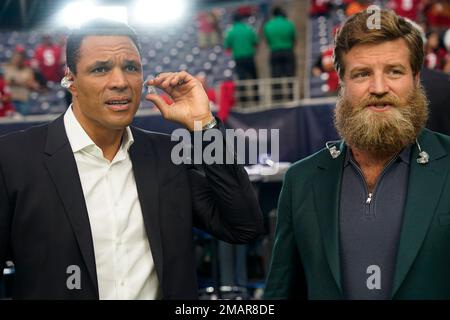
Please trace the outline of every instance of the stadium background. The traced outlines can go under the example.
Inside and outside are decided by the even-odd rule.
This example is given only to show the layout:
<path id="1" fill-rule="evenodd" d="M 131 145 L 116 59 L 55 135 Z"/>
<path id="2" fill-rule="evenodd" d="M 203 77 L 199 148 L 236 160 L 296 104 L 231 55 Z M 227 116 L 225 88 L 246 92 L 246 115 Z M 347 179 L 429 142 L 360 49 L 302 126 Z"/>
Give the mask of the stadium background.
<path id="1" fill-rule="evenodd" d="M 394 0 L 372 1 L 330 0 L 274 0 L 234 1 L 204 0 L 128 1 L 123 0 L 95 1 L 5 0 L 0 3 L 0 135 L 50 121 L 66 110 L 70 99 L 59 83 L 64 71 L 64 38 L 72 27 L 87 17 L 87 12 L 114 17 L 130 23 L 138 32 L 142 47 L 142 60 L 145 77 L 168 71 L 186 70 L 205 79 L 213 111 L 221 117 L 229 128 L 256 129 L 280 129 L 280 162 L 294 162 L 322 148 L 326 141 L 339 139 L 331 122 L 338 87 L 336 74 L 332 65 L 332 45 L 334 32 L 347 17 L 372 4 L 393 9 L 398 13 L 411 19 L 423 28 L 426 58 L 422 79 L 430 100 L 431 115 L 428 127 L 439 132 L 450 134 L 450 112 L 448 103 L 450 98 L 450 2 L 443 0 Z M 254 167 L 251 178 L 258 193 L 266 224 L 266 234 L 256 242 L 244 247 L 227 247 L 200 231 L 196 232 L 200 296 L 204 299 L 259 299 L 263 293 L 276 219 L 276 204 L 282 181 L 282 173 L 271 177 L 262 175 Z M 295 76 L 288 75 L 272 78 L 269 61 L 270 49 L 264 37 L 264 26 L 271 17 L 271 11 L 274 6 L 281 7 L 295 26 L 297 34 L 295 45 Z M 254 57 L 257 73 L 255 79 L 239 79 L 232 53 L 224 47 L 224 40 L 237 12 L 256 33 L 259 40 Z M 162 120 L 160 113 L 148 102 L 143 100 L 134 124 L 145 129 L 169 133 L 178 126 Z M 19 100 L 14 95 L 15 83 L 8 78 L 9 69 L 15 57 L 20 55 L 32 75 L 32 84 L 26 84 Z M 5 276 L 0 286 L 0 297 L 8 299 L 14 275 L 14 266 L 8 263 L 4 271 Z M 265 160 L 269 155 L 261 155 L 262 166 Z M 50 39 L 51 44 L 42 45 Z"/>

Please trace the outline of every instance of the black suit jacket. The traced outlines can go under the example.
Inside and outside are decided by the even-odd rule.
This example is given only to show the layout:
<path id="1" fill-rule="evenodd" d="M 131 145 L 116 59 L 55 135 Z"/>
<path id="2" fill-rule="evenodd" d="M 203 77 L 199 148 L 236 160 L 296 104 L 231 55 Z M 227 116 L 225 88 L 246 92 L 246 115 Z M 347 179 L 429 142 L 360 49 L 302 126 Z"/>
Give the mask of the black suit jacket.
<path id="1" fill-rule="evenodd" d="M 62 115 L 51 123 L 8 135 L 0 138 L 0 266 L 4 265 L 5 260 L 12 260 L 15 265 L 14 298 L 31 299 L 99 299 L 93 242 L 87 210 L 75 159 L 65 131 Z M 199 167 L 173 164 L 170 157 L 171 149 L 175 142 L 170 142 L 170 136 L 132 128 L 134 142 L 129 151 L 135 178 L 145 226 L 157 274 L 164 299 L 197 299 L 197 282 L 192 227 L 196 226 L 223 240 L 234 243 L 244 243 L 257 237 L 262 232 L 262 218 L 256 197 L 244 169 L 238 165 L 203 165 Z M 80 268 L 81 289 L 68 289 L 66 282 L 69 276 L 66 269 L 73 264 Z"/>

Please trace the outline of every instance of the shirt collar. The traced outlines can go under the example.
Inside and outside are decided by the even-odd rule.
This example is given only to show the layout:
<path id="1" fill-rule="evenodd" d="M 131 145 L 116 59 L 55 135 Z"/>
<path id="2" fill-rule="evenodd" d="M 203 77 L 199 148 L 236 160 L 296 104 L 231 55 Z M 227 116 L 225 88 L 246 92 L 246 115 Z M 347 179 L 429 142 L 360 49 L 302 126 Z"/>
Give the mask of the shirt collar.
<path id="1" fill-rule="evenodd" d="M 409 144 L 409 145 L 402 149 L 402 150 L 396 157 L 396 161 L 400 160 L 409 165 L 410 163 L 411 144 Z M 347 144 L 346 150 L 344 163 L 344 167 L 345 167 L 350 164 L 350 160 L 356 162 L 351 151 L 351 149 Z"/>
<path id="2" fill-rule="evenodd" d="M 67 136 L 73 152 L 75 153 L 85 149 L 89 149 L 95 146 L 98 148 L 82 127 L 78 120 L 76 118 L 73 112 L 71 103 L 64 116 L 64 123 L 66 131 Z M 122 140 L 121 149 L 128 151 L 131 146 L 134 142 L 134 138 L 131 130 L 129 126 L 127 126 Z"/>
<path id="3" fill-rule="evenodd" d="M 410 164 L 410 159 L 411 149 L 412 145 L 411 144 L 409 145 L 403 149 L 399 155 L 399 158 L 404 162 L 407 164 Z"/>

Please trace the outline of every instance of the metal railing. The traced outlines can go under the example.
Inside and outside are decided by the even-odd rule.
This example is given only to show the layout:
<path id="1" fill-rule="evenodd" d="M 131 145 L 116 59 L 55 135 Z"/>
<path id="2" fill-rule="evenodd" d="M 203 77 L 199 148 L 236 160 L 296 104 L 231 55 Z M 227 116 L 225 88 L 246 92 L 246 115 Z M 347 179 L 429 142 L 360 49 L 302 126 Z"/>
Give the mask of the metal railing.
<path id="1" fill-rule="evenodd" d="M 235 108 L 249 109 L 266 109 L 272 106 L 280 106 L 290 104 L 294 101 L 300 100 L 300 92 L 299 79 L 296 77 L 286 77 L 282 78 L 268 78 L 245 80 L 235 80 L 235 91 L 234 95 L 235 101 Z"/>

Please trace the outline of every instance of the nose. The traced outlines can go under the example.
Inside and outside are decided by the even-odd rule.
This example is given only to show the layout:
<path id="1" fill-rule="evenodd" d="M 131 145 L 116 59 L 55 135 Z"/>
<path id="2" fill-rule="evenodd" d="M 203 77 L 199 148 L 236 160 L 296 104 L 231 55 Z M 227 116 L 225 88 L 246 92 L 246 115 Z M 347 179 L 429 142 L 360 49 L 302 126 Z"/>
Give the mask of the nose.
<path id="1" fill-rule="evenodd" d="M 389 88 L 385 78 L 383 74 L 381 73 L 379 74 L 374 74 L 371 80 L 369 91 L 371 94 L 378 95 L 382 95 L 386 94 L 389 90 Z"/>
<path id="2" fill-rule="evenodd" d="M 124 89 L 128 88 L 128 80 L 124 71 L 119 68 L 114 68 L 110 74 L 110 78 L 108 84 L 110 89 L 115 90 L 124 90 Z"/>

